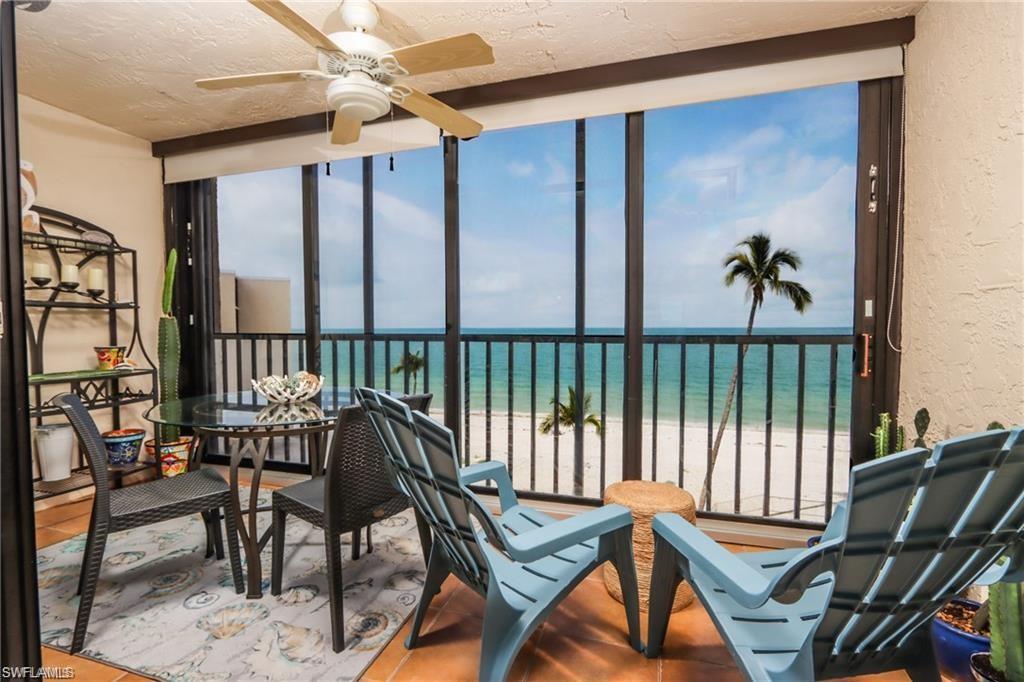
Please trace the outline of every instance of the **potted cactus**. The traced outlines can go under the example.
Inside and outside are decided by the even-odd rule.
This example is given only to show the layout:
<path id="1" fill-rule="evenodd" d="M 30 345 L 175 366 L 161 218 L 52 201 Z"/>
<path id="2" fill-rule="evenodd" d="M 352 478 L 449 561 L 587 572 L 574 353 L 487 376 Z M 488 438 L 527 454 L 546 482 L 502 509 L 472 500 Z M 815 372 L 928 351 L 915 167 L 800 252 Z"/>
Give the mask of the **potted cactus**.
<path id="1" fill-rule="evenodd" d="M 899 424 L 889 413 L 880 413 L 879 418 L 879 425 L 871 432 L 874 445 L 874 457 L 878 458 L 906 450 L 906 432 L 904 426 Z M 915 415 L 914 420 L 916 435 L 912 447 L 927 448 L 924 438 L 930 424 L 930 414 L 926 408 L 920 408 Z"/>
<path id="2" fill-rule="evenodd" d="M 977 680 L 989 680 L 995 682 L 1024 682 L 1024 584 L 1003 582 L 989 587 L 989 599 L 985 606 L 979 610 L 979 615 L 987 615 L 991 642 L 991 653 L 974 653 L 970 658 L 972 672 Z"/>
<path id="3" fill-rule="evenodd" d="M 875 459 L 903 451 L 906 447 L 906 431 L 902 425 L 898 425 L 896 420 L 888 413 L 880 413 L 878 417 L 878 424 L 872 432 L 873 454 Z M 917 435 L 913 444 L 914 447 L 926 447 L 924 437 L 930 423 L 930 417 L 927 408 L 921 408 L 915 415 L 914 422 Z M 807 539 L 807 546 L 812 547 L 818 544 L 821 539 L 822 535 L 813 535 Z"/>
<path id="4" fill-rule="evenodd" d="M 176 249 L 170 249 L 164 273 L 162 292 L 162 312 L 158 325 L 158 381 L 161 402 L 165 409 L 172 412 L 179 397 L 178 391 L 180 364 L 180 336 L 178 324 L 172 310 L 174 277 L 176 273 L 177 257 Z M 192 440 L 190 436 L 182 437 L 177 426 L 161 426 L 159 434 L 160 445 L 158 455 L 156 451 L 156 438 L 146 442 L 146 448 L 151 456 L 159 456 L 163 475 L 172 476 L 182 473 L 187 469 L 188 456 Z"/>

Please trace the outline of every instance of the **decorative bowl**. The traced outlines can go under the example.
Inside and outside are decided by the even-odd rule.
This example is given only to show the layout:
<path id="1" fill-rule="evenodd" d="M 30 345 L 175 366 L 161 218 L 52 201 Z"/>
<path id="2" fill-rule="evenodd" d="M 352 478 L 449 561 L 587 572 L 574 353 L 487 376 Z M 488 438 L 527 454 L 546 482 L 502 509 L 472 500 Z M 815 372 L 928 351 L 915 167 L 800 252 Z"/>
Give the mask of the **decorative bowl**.
<path id="1" fill-rule="evenodd" d="M 262 378 L 258 381 L 252 380 L 253 389 L 271 403 L 286 404 L 302 402 L 309 400 L 318 394 L 323 386 L 324 376 L 317 376 L 304 371 L 298 371 L 290 376 L 284 375 L 270 375 Z"/>
<path id="2" fill-rule="evenodd" d="M 137 463 L 141 444 L 146 434 L 145 430 L 140 428 L 128 428 L 109 431 L 102 434 L 107 453 L 108 465 L 113 466 L 127 466 Z"/>

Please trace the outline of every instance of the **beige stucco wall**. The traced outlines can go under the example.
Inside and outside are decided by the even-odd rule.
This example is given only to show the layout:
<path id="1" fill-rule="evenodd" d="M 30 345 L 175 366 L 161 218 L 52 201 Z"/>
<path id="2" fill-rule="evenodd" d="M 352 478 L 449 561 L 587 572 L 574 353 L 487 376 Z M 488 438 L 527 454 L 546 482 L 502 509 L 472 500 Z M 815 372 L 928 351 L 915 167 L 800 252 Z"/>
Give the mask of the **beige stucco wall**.
<path id="1" fill-rule="evenodd" d="M 138 251 L 140 326 L 143 340 L 155 362 L 157 322 L 164 247 L 161 161 L 152 157 L 148 142 L 24 96 L 19 96 L 20 155 L 35 165 L 39 188 L 37 203 L 78 216 L 114 233 L 119 242 Z M 106 318 L 102 313 L 62 310 L 53 312 L 46 336 L 45 371 L 88 369 L 95 366 L 94 345 L 107 343 Z M 130 299 L 131 283 L 127 257 L 118 257 L 118 299 Z M 136 404 L 122 410 L 122 426 L 150 426 L 140 418 L 147 404 Z M 126 343 L 131 338 L 131 311 L 120 312 L 119 342 Z M 94 413 L 102 428 L 109 424 L 108 414 Z M 26 261 L 46 260 L 38 254 L 27 250 Z M 149 380 L 131 379 L 125 383 L 148 387 Z M 130 358 L 144 365 L 145 359 L 137 349 Z M 84 267 L 80 273 L 83 283 L 86 276 Z"/>
<path id="2" fill-rule="evenodd" d="M 910 46 L 907 65 L 906 216 L 902 360 L 900 412 L 907 420 L 921 405 L 930 408 L 933 437 L 956 435 L 982 429 L 992 420 L 1024 425 L 1024 194 L 1024 5 L 1013 3 L 955 3 L 932 0 L 918 13 L 916 37 Z"/>

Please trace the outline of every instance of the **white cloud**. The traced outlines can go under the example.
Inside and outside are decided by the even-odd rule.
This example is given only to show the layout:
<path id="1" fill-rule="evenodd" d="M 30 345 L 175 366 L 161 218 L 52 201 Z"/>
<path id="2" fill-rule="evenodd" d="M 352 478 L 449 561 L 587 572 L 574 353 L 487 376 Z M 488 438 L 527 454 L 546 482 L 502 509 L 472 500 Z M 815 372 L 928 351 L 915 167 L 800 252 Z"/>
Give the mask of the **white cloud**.
<path id="1" fill-rule="evenodd" d="M 385 229 L 397 232 L 412 237 L 429 241 L 439 241 L 443 236 L 442 217 L 435 214 L 413 203 L 395 195 L 377 190 L 374 194 L 375 228 L 379 222 L 384 225 Z"/>
<path id="2" fill-rule="evenodd" d="M 812 292 L 816 302 L 803 317 L 794 312 L 790 303 L 770 297 L 757 317 L 758 326 L 848 326 L 852 319 L 852 299 L 854 231 L 853 206 L 855 179 L 853 166 L 845 165 L 820 179 L 811 190 L 794 196 L 791 191 L 781 194 L 789 199 L 753 206 L 746 213 L 719 215 L 681 215 L 663 205 L 651 213 L 645 225 L 645 324 L 654 327 L 706 326 L 743 326 L 749 308 L 742 287 L 725 288 L 721 261 L 740 239 L 758 230 L 768 233 L 775 245 L 795 249 L 804 260 L 802 269 L 788 277 L 801 282 Z"/>
<path id="3" fill-rule="evenodd" d="M 507 163 L 505 167 L 507 172 L 514 177 L 527 177 L 532 175 L 535 171 L 535 167 L 533 163 L 513 160 Z"/>
<path id="4" fill-rule="evenodd" d="M 548 173 L 545 179 L 545 184 L 549 187 L 562 189 L 564 185 L 565 187 L 571 186 L 573 180 L 573 176 L 565 165 L 557 158 L 551 154 L 547 154 L 545 157 Z"/>
<path id="5" fill-rule="evenodd" d="M 707 171 L 711 169 L 741 167 L 749 156 L 763 153 L 783 141 L 785 134 L 781 127 L 773 125 L 758 128 L 721 150 L 701 155 L 685 156 L 673 166 L 670 173 L 673 177 L 688 178 L 695 172 Z"/>

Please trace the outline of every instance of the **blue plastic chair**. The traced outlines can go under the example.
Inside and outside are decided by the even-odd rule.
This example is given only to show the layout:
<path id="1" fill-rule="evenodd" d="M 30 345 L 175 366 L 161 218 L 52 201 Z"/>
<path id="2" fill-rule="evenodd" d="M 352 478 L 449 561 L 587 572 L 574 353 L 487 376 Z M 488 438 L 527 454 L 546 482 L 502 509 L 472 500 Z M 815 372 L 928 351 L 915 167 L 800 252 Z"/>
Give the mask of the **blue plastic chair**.
<path id="1" fill-rule="evenodd" d="M 690 582 L 718 628 L 740 670 L 751 680 L 811 680 L 905 669 L 912 679 L 940 679 L 927 625 L 942 606 L 971 584 L 1024 580 L 1024 430 L 992 431 L 942 442 L 931 452 L 916 448 L 852 468 L 848 501 L 839 505 L 818 546 L 807 549 L 731 554 L 677 515 L 660 514 L 652 522 L 656 546 L 650 597 L 648 657 L 659 656 L 665 635 L 673 596 L 681 577 Z"/>
<path id="2" fill-rule="evenodd" d="M 524 642 L 578 583 L 605 561 L 612 561 L 619 571 L 631 646 L 641 652 L 638 591 L 632 553 L 632 516 L 627 508 L 612 504 L 560 521 L 518 503 L 506 467 L 498 462 L 485 462 L 459 469 L 453 432 L 421 413 L 412 413 L 405 404 L 368 388 L 355 391 L 382 441 L 397 480 L 430 525 L 433 536 L 422 598 L 418 605 L 405 646 L 414 647 L 431 601 L 451 573 L 485 599 L 479 680 L 504 680 Z M 493 517 L 485 504 L 466 486 L 489 480 L 496 482 L 501 508 L 501 517 Z M 472 516 L 481 529 L 473 528 Z"/>

